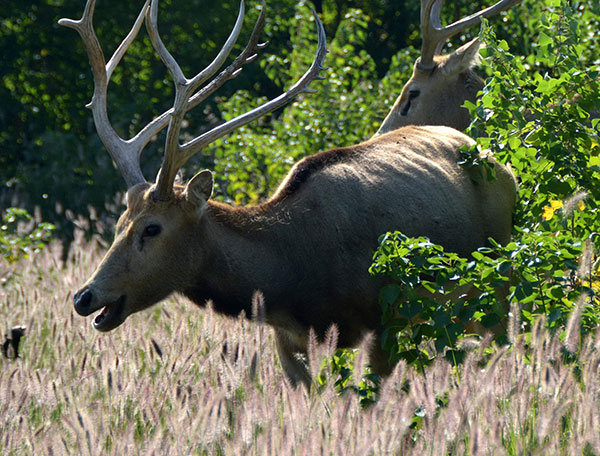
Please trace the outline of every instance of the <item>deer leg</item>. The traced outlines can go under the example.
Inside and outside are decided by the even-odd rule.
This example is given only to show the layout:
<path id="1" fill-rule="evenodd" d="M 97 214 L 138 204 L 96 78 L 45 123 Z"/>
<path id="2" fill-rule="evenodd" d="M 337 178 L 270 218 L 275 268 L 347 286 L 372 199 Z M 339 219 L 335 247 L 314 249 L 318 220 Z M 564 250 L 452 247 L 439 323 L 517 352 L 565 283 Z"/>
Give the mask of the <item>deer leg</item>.
<path id="1" fill-rule="evenodd" d="M 275 329 L 276 346 L 279 358 L 283 369 L 290 382 L 295 386 L 300 382 L 304 384 L 309 390 L 311 383 L 311 377 L 306 364 L 307 355 L 306 348 L 299 345 L 287 331 L 280 329 Z"/>
<path id="2" fill-rule="evenodd" d="M 389 354 L 382 348 L 381 333 L 379 333 L 369 348 L 369 364 L 370 364 L 372 373 L 379 375 L 381 377 L 386 377 L 391 373 L 393 369 L 393 365 L 389 361 Z"/>

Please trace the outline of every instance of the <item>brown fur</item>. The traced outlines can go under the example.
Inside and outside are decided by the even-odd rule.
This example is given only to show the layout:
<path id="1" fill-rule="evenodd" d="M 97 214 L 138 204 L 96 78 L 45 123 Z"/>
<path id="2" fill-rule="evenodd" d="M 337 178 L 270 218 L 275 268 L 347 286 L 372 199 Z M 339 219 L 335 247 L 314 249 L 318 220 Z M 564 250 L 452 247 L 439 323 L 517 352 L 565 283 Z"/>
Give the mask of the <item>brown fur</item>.
<path id="1" fill-rule="evenodd" d="M 459 132 L 445 127 L 406 127 L 349 148 L 335 149 L 308 157 L 297 163 L 271 199 L 255 207 L 239 208 L 209 200 L 213 178 L 205 172 L 199 174 L 185 187 L 176 189 L 174 198 L 170 202 L 153 201 L 150 184 L 141 184 L 129 191 L 127 210 L 119 220 L 114 244 L 83 289 L 93 294 L 92 304 L 82 314 L 87 315 L 125 296 L 123 317 L 105 330 L 118 326 L 129 315 L 160 301 L 172 292 L 180 292 L 200 306 L 212 299 L 215 311 L 228 315 L 251 314 L 251 300 L 256 289 L 264 293 L 266 321 L 275 328 L 279 354 L 285 371 L 293 381 L 309 382 L 308 371 L 294 354 L 306 352 L 308 333 L 312 327 L 321 338 L 332 323 L 339 328 L 339 346 L 354 346 L 368 331 L 381 332 L 378 292 L 384 281 L 370 276 L 368 271 L 379 235 L 396 229 L 412 236 L 425 235 L 448 250 L 467 255 L 492 237 L 501 242 L 509 241 L 516 186 L 510 169 L 496 164 L 497 180 L 474 184 L 467 172 L 457 164 L 459 147 L 473 141 Z M 376 371 L 384 372 L 390 369 L 376 339 L 371 359 Z M 144 241 L 140 237 L 149 223 L 162 226 L 161 234 Z"/>

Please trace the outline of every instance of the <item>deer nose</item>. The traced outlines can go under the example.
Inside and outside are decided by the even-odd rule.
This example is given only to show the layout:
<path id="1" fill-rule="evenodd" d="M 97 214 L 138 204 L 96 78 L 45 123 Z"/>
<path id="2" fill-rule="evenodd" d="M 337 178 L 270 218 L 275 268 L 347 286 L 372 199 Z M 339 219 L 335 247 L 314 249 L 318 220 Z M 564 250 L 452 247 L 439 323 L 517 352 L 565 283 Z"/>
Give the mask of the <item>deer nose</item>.
<path id="1" fill-rule="evenodd" d="M 93 298 L 93 294 L 90 289 L 86 287 L 78 291 L 74 296 L 74 306 L 77 313 L 83 316 L 87 316 L 94 311 L 90 309 Z"/>

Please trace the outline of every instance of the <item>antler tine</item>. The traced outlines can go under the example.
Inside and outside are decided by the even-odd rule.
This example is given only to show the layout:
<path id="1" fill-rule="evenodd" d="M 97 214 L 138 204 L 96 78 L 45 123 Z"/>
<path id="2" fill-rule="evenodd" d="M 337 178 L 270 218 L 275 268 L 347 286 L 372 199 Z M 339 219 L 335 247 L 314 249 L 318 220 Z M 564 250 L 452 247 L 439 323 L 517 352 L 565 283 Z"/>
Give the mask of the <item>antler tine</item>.
<path id="1" fill-rule="evenodd" d="M 245 9 L 244 0 L 241 0 L 239 12 L 235 25 L 231 33 L 223 47 L 217 56 L 207 68 L 196 75 L 191 81 L 190 85 L 193 91 L 194 91 L 202 84 L 214 75 L 223 65 L 233 49 L 241 31 L 245 14 Z"/>
<path id="2" fill-rule="evenodd" d="M 259 43 L 259 38 L 265 24 L 265 17 L 266 5 L 264 0 L 262 2 L 262 8 L 248 43 L 246 47 L 231 64 L 206 86 L 201 89 L 189 99 L 186 110 L 188 111 L 192 109 L 202 102 L 229 80 L 233 79 L 241 72 L 243 65 L 249 63 L 257 57 L 256 51 L 265 48 L 267 43 Z M 161 130 L 168 124 L 171 115 L 175 110 L 171 108 L 162 114 L 154 119 L 135 136 L 132 141 L 140 145 L 140 150 Z"/>
<path id="3" fill-rule="evenodd" d="M 174 58 L 167 49 L 160 36 L 158 31 L 157 16 L 158 0 L 151 0 L 150 9 L 146 17 L 147 30 L 151 41 L 154 48 L 169 71 L 173 79 L 176 86 L 185 86 L 187 81 L 181 68 Z"/>
<path id="4" fill-rule="evenodd" d="M 146 0 L 146 1 L 129 33 L 116 50 L 106 66 L 107 78 L 109 80 L 114 70 L 124 55 L 131 44 L 137 36 L 146 16 L 150 0 Z"/>
<path id="5" fill-rule="evenodd" d="M 507 9 L 520 2 L 520 0 L 500 0 L 495 4 L 478 12 L 457 21 L 445 27 L 441 27 L 441 11 L 444 0 L 421 0 L 421 17 L 422 43 L 421 56 L 417 63 L 418 67 L 423 70 L 431 70 L 434 66 L 433 56 L 439 51 L 446 40 L 458 33 L 476 24 L 480 23 L 481 18 L 488 18 L 502 11 Z"/>
<path id="6" fill-rule="evenodd" d="M 226 82 L 236 77 L 241 72 L 243 65 L 250 63 L 259 55 L 255 51 L 263 49 L 267 46 L 267 43 L 259 43 L 259 38 L 265 24 L 265 18 L 266 4 L 264 0 L 262 2 L 262 8 L 248 42 L 245 48 L 231 64 L 206 86 L 191 97 L 189 103 L 192 107 L 203 101 Z"/>
<path id="7" fill-rule="evenodd" d="M 437 16 L 437 24 L 439 29 L 439 23 L 440 17 L 437 13 L 441 12 L 441 6 L 444 0 L 421 0 L 420 21 L 421 19 L 421 32 L 422 38 L 421 55 L 416 63 L 420 69 L 427 70 L 434 67 L 433 58 L 438 41 L 435 35 L 436 30 L 436 26 L 431 23 Z M 439 6 L 436 9 L 436 14 L 433 14 L 432 9 L 437 2 Z"/>
<path id="8" fill-rule="evenodd" d="M 176 163 L 176 157 L 180 152 L 179 136 L 190 97 L 199 85 L 215 74 L 230 54 L 242 28 L 245 11 L 244 0 L 240 1 L 240 10 L 234 28 L 223 47 L 211 64 L 191 79 L 187 79 L 176 61 L 166 48 L 158 32 L 157 17 L 157 10 L 158 0 L 151 0 L 150 9 L 147 16 L 147 28 L 153 45 L 172 76 L 175 84 L 175 99 L 172 113 L 170 117 L 165 147 L 165 152 L 161 172 L 174 177 L 177 171 L 174 167 Z M 172 181 L 170 187 L 158 185 L 154 193 L 155 199 L 165 200 L 170 198 L 172 191 Z"/>
<path id="9" fill-rule="evenodd" d="M 316 22 L 318 34 L 318 46 L 314 61 L 305 74 L 287 91 L 278 97 L 250 111 L 222 124 L 184 144 L 180 145 L 175 134 L 171 138 L 168 131 L 166 149 L 163 164 L 159 172 L 153 195 L 160 200 L 166 200 L 171 197 L 173 185 L 177 171 L 196 153 L 207 145 L 248 123 L 276 110 L 292 101 L 297 95 L 308 90 L 308 85 L 315 79 L 319 78 L 319 74 L 323 69 L 322 65 L 327 52 L 325 32 L 322 24 L 315 11 L 311 8 Z M 187 100 L 180 100 L 179 106 L 176 94 L 176 101 L 169 125 L 169 130 L 179 132 L 182 120 L 185 113 Z M 234 78 L 235 72 L 240 69 L 234 67 L 230 76 Z M 227 74 L 228 68 L 221 74 Z M 203 96 L 203 90 L 198 95 Z M 212 88 L 209 84 L 206 89 Z M 220 82 L 215 85 L 223 84 Z"/>
<path id="10" fill-rule="evenodd" d="M 157 17 L 157 12 L 158 0 L 151 0 L 151 5 L 149 14 L 147 18 L 148 31 L 154 47 L 172 75 L 176 84 L 186 87 L 186 91 L 191 92 L 214 75 L 224 63 L 231 52 L 238 38 L 241 31 L 245 14 L 245 8 L 244 1 L 241 0 L 239 12 L 235 25 L 230 35 L 222 48 L 211 64 L 191 79 L 187 79 L 184 75 L 180 67 L 165 46 L 158 32 Z"/>
<path id="11" fill-rule="evenodd" d="M 319 74 L 324 69 L 323 62 L 327 52 L 325 30 L 316 12 L 311 7 L 311 10 L 315 18 L 318 35 L 318 47 L 312 64 L 302 77 L 288 90 L 275 99 L 271 100 L 252 110 L 218 126 L 181 146 L 182 153 L 179 159 L 178 167 L 180 167 L 190 158 L 202 148 L 236 129 L 284 106 L 293 100 L 300 93 L 309 91 L 308 86 L 314 79 L 322 79 Z"/>
<path id="12" fill-rule="evenodd" d="M 60 25 L 75 29 L 80 34 L 89 59 L 94 81 L 94 92 L 91 102 L 86 106 L 92 110 L 95 126 L 102 141 L 126 182 L 128 188 L 145 181 L 140 167 L 139 158 L 140 151 L 136 150 L 135 145 L 125 140 L 118 135 L 110 123 L 107 112 L 107 89 L 110 78 L 114 69 L 139 31 L 142 22 L 148 8 L 150 0 L 147 0 L 130 32 L 115 52 L 107 65 L 100 44 L 93 28 L 93 17 L 96 0 L 88 0 L 86 4 L 82 18 L 78 20 L 63 18 L 58 21 Z"/>

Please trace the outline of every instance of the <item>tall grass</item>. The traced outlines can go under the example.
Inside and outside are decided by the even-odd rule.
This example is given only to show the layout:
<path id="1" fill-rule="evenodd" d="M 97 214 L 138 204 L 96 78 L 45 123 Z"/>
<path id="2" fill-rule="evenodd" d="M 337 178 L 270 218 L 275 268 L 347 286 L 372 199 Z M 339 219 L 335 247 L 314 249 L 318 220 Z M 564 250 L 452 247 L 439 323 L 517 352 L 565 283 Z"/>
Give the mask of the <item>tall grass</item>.
<path id="1" fill-rule="evenodd" d="M 24 324 L 28 327 L 18 360 L 0 358 L 0 454 L 147 454 L 304 455 L 333 454 L 372 455 L 389 454 L 417 455 L 472 454 L 600 454 L 600 339 L 598 335 L 579 341 L 570 336 L 569 347 L 577 351 L 568 362 L 563 344 L 544 329 L 543 321 L 537 324 L 529 340 L 513 332 L 513 348 L 494 349 L 490 359 L 491 346 L 485 341 L 478 344 L 458 371 L 440 360 L 420 375 L 400 364 L 382 386 L 377 403 L 362 409 L 355 393 L 337 394 L 332 378 L 319 393 L 292 388 L 286 381 L 275 353 L 272 332 L 268 327 L 244 319 L 224 319 L 208 309 L 201 310 L 178 296 L 129 318 L 125 324 L 109 334 L 98 333 L 72 310 L 72 291 L 88 277 L 99 260 L 99 249 L 81 243 L 64 266 L 55 247 L 16 265 L 0 264 L 0 332 L 8 331 L 11 325 Z M 332 350 L 324 346 L 310 350 L 313 364 Z"/>

